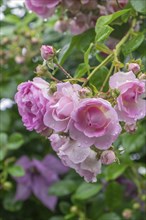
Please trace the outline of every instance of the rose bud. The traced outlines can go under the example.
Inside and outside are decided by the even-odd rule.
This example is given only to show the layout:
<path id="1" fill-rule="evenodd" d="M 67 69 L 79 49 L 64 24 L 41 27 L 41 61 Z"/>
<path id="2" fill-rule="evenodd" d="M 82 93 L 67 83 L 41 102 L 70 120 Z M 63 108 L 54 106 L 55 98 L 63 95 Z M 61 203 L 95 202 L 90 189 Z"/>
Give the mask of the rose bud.
<path id="1" fill-rule="evenodd" d="M 131 71 L 136 74 L 140 71 L 140 67 L 139 64 L 135 63 L 130 63 L 128 66 L 128 70 Z"/>
<path id="2" fill-rule="evenodd" d="M 101 163 L 106 165 L 113 164 L 111 163 L 115 162 L 116 158 L 115 153 L 111 150 L 106 150 L 108 151 L 104 151 L 101 155 L 100 160 L 101 158 Z"/>
<path id="3" fill-rule="evenodd" d="M 54 48 L 52 46 L 46 45 L 42 45 L 41 50 L 40 48 L 41 52 L 41 55 L 44 60 L 49 60 L 53 58 L 55 54 Z"/>

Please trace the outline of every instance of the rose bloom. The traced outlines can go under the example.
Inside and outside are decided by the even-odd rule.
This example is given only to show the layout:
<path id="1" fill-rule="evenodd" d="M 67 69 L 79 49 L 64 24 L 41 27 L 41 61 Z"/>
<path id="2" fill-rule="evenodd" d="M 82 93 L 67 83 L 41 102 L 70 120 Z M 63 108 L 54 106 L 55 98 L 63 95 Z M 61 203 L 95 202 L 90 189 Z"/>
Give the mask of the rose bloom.
<path id="1" fill-rule="evenodd" d="M 61 160 L 64 165 L 74 169 L 81 177 L 84 177 L 84 180 L 87 182 L 95 182 L 97 181 L 96 177 L 101 171 L 101 161 L 96 158 L 96 153 L 92 150 L 89 148 L 83 148 L 81 147 L 79 142 L 72 140 L 66 137 L 61 136 L 56 134 L 54 134 L 50 136 L 50 138 L 51 144 L 57 153 L 57 154 Z M 58 146 L 57 147 L 57 148 L 54 147 Z"/>
<path id="2" fill-rule="evenodd" d="M 118 117 L 116 111 L 114 110 L 109 102 L 103 99 L 99 98 L 87 98 L 82 101 L 71 115 L 71 121 L 69 126 L 69 130 L 70 136 L 73 139 L 78 141 L 81 145 L 81 147 L 88 147 L 92 145 L 94 145 L 99 149 L 108 149 L 111 145 L 117 138 L 120 132 L 121 132 L 121 128 L 118 121 Z"/>
<path id="3" fill-rule="evenodd" d="M 100 158 L 101 159 L 101 163 L 107 165 L 114 163 L 116 161 L 116 157 L 114 152 L 111 150 L 105 150 L 107 151 L 103 151 Z"/>
<path id="4" fill-rule="evenodd" d="M 49 127 L 53 129 L 58 132 L 63 131 L 64 131 L 68 128 L 68 124 L 70 120 L 70 117 L 72 112 L 77 106 L 79 102 L 79 97 L 78 92 L 81 88 L 79 85 L 75 84 L 73 85 L 68 82 L 64 83 L 58 83 L 57 86 L 57 90 L 53 95 L 51 102 L 48 107 L 46 107 L 47 110 L 44 116 L 44 124 Z"/>
<path id="5" fill-rule="evenodd" d="M 49 91 L 49 84 L 45 81 L 42 79 L 38 77 L 37 77 L 30 81 L 22 83 L 18 86 L 18 91 L 15 96 L 15 100 L 18 106 L 19 113 L 21 116 L 25 127 L 30 131 L 34 130 L 38 133 L 44 134 L 45 135 L 49 134 L 50 130 L 49 128 L 45 126 L 43 121 L 43 117 L 46 111 L 46 106 L 49 102 L 48 89 Z"/>
<path id="6" fill-rule="evenodd" d="M 25 0 L 25 4 L 29 11 L 30 10 L 34 12 L 38 15 L 43 18 L 47 18 L 53 15 L 55 10 L 55 6 L 59 3 L 60 0 Z"/>
<path id="7" fill-rule="evenodd" d="M 146 113 L 146 102 L 143 98 L 143 97 L 145 90 L 145 83 L 137 79 L 135 75 L 131 70 L 130 72 L 124 73 L 125 72 L 120 72 L 116 73 L 112 76 L 110 78 L 109 84 L 112 89 L 118 89 L 120 92 L 120 94 L 117 99 L 117 104 L 115 107 L 116 110 L 118 114 L 120 122 L 121 121 L 123 121 L 127 123 L 134 123 L 139 119 L 141 119 L 145 117 Z"/>

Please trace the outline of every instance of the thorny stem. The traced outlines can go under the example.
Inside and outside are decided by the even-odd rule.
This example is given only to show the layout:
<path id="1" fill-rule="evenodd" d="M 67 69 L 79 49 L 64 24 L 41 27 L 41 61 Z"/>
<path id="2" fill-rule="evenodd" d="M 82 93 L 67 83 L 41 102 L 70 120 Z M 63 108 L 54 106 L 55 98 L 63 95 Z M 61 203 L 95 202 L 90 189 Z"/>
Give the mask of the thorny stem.
<path id="1" fill-rule="evenodd" d="M 67 78 L 72 78 L 72 76 L 62 67 L 59 63 L 55 62 L 56 66 L 60 69 L 61 69 L 63 73 L 64 73 Z"/>
<path id="2" fill-rule="evenodd" d="M 135 18 L 132 23 L 131 27 L 127 33 L 116 46 L 112 53 L 108 56 L 106 56 L 108 57 L 96 67 L 87 78 L 87 80 L 83 83 L 83 87 L 85 86 L 90 79 L 96 72 L 98 70 L 103 66 L 109 63 L 111 60 L 111 59 L 115 58 L 114 59 L 118 57 L 119 53 L 120 53 L 121 47 L 129 37 L 131 33 L 132 32 L 136 22 Z M 103 89 L 109 77 L 112 72 L 113 71 L 109 71 L 109 73 L 104 82 L 103 81 L 102 89 Z M 102 91 L 101 89 L 100 91 Z"/>

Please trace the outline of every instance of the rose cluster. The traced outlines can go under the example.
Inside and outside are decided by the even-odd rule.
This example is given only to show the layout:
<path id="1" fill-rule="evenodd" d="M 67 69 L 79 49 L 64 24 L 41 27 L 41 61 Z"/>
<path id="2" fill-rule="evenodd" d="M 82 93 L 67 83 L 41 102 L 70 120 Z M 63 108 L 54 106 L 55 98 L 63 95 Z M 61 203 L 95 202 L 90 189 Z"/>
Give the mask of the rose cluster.
<path id="1" fill-rule="evenodd" d="M 92 27 L 94 27 L 97 19 L 100 15 L 104 15 L 115 12 L 116 11 L 120 9 L 120 7 L 124 7 L 128 2 L 128 0 L 119 0 L 119 6 L 115 0 L 62 0 L 25 0 L 25 4 L 28 9 L 34 12 L 38 15 L 43 18 L 47 18 L 51 16 L 55 13 L 55 9 L 59 7 L 61 8 L 62 14 L 61 14 L 59 19 L 56 23 L 54 27 L 56 31 L 60 32 L 64 32 L 68 30 L 70 30 L 72 34 L 76 35 L 81 33 Z"/>
<path id="2" fill-rule="evenodd" d="M 57 83 L 53 86 L 41 78 L 37 77 L 30 81 L 22 83 L 18 86 L 18 91 L 15 96 L 15 100 L 18 106 L 19 113 L 22 117 L 22 120 L 27 129 L 31 131 L 33 130 L 47 137 L 50 141 L 53 149 L 54 149 L 64 165 L 68 166 L 74 169 L 88 182 L 92 182 L 96 181 L 96 175 L 101 172 L 101 164 L 108 164 L 112 163 L 117 159 L 111 146 L 117 138 L 122 130 L 119 121 L 125 122 L 127 130 L 131 131 L 135 129 L 136 121 L 144 117 L 146 113 L 145 102 L 143 95 L 145 91 L 145 83 L 136 78 L 135 74 L 131 71 L 127 72 L 119 72 L 114 74 L 110 79 L 109 84 L 112 91 L 118 90 L 118 95 L 116 99 L 116 104 L 110 103 L 109 101 L 99 97 L 93 96 L 89 88 L 83 88 L 77 84 L 72 84 L 69 82 L 61 82 Z"/>

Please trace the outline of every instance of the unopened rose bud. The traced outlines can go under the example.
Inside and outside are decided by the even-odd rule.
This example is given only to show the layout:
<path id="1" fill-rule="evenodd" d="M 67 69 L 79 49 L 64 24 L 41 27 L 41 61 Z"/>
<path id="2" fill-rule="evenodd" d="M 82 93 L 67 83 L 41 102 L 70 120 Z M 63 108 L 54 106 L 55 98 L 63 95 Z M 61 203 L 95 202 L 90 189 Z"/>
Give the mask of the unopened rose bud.
<path id="1" fill-rule="evenodd" d="M 36 74 L 39 76 L 45 76 L 48 71 L 47 67 L 43 65 L 38 65 L 36 68 Z"/>
<path id="2" fill-rule="evenodd" d="M 54 48 L 52 46 L 46 45 L 42 45 L 41 50 L 40 48 L 41 52 L 41 55 L 44 60 L 49 60 L 53 58 L 55 54 Z"/>
<path id="3" fill-rule="evenodd" d="M 128 66 L 128 70 L 131 71 L 136 74 L 140 71 L 140 67 L 139 64 L 135 63 L 130 63 Z"/>
<path id="4" fill-rule="evenodd" d="M 101 163 L 106 165 L 111 164 L 114 162 L 115 162 L 116 158 L 115 153 L 111 150 L 107 150 L 103 152 L 100 157 L 101 161 Z"/>
<path id="5" fill-rule="evenodd" d="M 125 209 L 122 214 L 122 216 L 126 219 L 130 219 L 132 216 L 132 210 L 128 209 Z"/>

